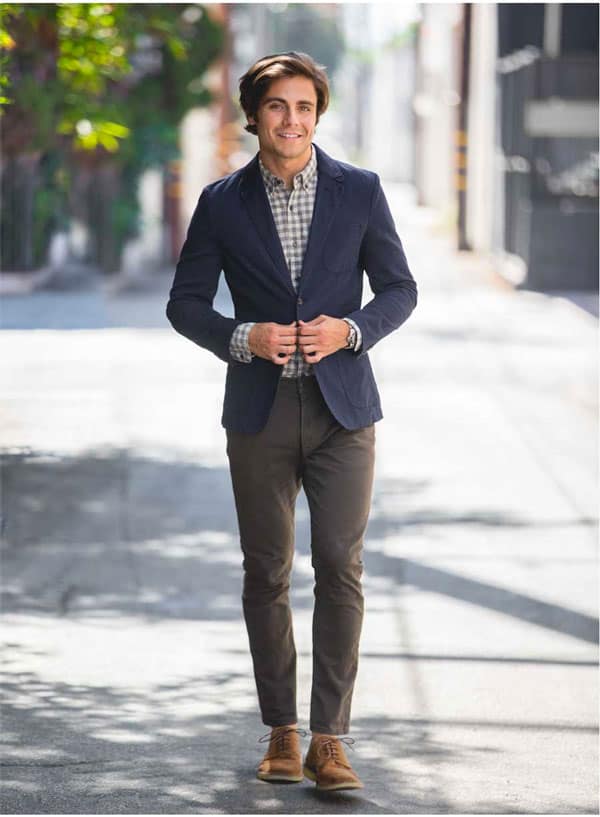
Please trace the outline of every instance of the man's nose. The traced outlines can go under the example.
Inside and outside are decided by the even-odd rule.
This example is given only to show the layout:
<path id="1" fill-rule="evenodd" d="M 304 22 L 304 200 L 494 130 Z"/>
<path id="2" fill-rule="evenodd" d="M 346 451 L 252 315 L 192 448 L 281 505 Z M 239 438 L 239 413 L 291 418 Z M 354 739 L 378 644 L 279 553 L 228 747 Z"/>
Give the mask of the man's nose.
<path id="1" fill-rule="evenodd" d="M 285 113 L 284 120 L 284 124 L 289 125 L 293 125 L 297 124 L 299 120 L 296 112 L 292 109 L 287 109 Z"/>

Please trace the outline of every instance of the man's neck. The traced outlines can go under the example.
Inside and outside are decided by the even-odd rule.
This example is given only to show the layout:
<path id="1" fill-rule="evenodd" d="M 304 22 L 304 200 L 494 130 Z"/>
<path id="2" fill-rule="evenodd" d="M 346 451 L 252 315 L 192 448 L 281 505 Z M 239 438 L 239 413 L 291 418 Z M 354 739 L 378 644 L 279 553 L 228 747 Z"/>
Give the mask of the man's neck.
<path id="1" fill-rule="evenodd" d="M 280 158 L 271 154 L 266 154 L 259 150 L 260 158 L 265 167 L 274 175 L 283 180 L 286 188 L 291 188 L 293 184 L 293 178 L 305 168 L 311 159 L 313 149 L 311 145 L 307 154 L 297 158 L 288 160 Z"/>

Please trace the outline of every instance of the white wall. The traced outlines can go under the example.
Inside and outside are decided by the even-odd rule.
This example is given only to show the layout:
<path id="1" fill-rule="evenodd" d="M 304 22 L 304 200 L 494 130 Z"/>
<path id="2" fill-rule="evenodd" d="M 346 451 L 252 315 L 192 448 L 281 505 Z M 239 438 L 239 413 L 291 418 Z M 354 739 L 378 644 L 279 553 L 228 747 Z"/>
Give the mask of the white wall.
<path id="1" fill-rule="evenodd" d="M 198 108 L 190 110 L 186 115 L 182 123 L 180 131 L 180 142 L 182 154 L 181 175 L 182 194 L 181 209 L 181 224 L 188 225 L 203 187 L 214 179 L 215 168 L 216 142 L 218 130 L 218 109 L 214 108 Z"/>
<path id="2" fill-rule="evenodd" d="M 497 194 L 497 160 L 495 139 L 497 98 L 496 93 L 497 23 L 497 4 L 473 4 L 472 9 L 470 92 L 468 112 L 467 205 L 467 239 L 474 250 L 490 250 L 493 245 L 493 220 Z"/>
<path id="3" fill-rule="evenodd" d="M 455 149 L 458 120 L 460 56 L 457 37 L 462 13 L 461 4 L 425 4 L 421 6 L 422 18 L 420 35 L 418 81 L 419 86 L 414 102 L 415 112 L 418 118 L 417 136 L 418 144 L 417 184 L 421 203 L 449 213 L 456 209 L 455 172 Z"/>

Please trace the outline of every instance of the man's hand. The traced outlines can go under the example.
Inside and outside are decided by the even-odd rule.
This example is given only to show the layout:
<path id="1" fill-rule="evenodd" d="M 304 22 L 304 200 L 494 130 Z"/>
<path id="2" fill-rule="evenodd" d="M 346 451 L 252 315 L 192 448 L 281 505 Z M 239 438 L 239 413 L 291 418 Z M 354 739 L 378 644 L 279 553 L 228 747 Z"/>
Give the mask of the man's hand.
<path id="1" fill-rule="evenodd" d="M 256 355 L 279 365 L 285 365 L 296 350 L 297 342 L 297 330 L 295 321 L 288 325 L 284 325 L 271 322 L 257 323 L 251 328 L 248 338 L 248 344 L 251 352 Z"/>
<path id="2" fill-rule="evenodd" d="M 298 343 L 306 363 L 317 363 L 324 357 L 335 352 L 340 349 L 345 347 L 349 330 L 349 326 L 346 321 L 325 315 L 320 315 L 309 322 L 299 321 L 299 332 Z"/>

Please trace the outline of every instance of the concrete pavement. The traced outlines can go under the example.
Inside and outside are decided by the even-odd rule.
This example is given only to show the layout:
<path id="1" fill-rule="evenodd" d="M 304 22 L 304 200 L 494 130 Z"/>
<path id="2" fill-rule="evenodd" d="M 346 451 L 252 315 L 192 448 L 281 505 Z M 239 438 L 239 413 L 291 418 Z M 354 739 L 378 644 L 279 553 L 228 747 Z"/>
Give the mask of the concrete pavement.
<path id="1" fill-rule="evenodd" d="M 597 319 L 567 298 L 511 290 L 476 259 L 454 254 L 425 211 L 413 208 L 403 189 L 386 186 L 419 288 L 419 306 L 405 325 L 371 353 L 386 416 L 377 426 L 377 477 L 364 556 L 366 611 L 353 711 L 351 760 L 366 786 L 361 792 L 318 796 L 311 782 L 281 787 L 254 779 L 255 768 L 266 747 L 256 740 L 269 730 L 260 722 L 241 608 L 241 560 L 220 417 L 224 366 L 172 330 L 163 314 L 172 273 L 116 295 L 94 284 L 76 291 L 47 290 L 3 299 L 0 365 L 2 369 L 4 683 L 2 808 L 5 813 L 595 813 L 597 809 Z M 310 691 L 312 586 L 307 505 L 302 495 L 297 514 L 297 546 L 292 593 L 297 648 L 300 727 L 307 728 Z M 226 291 L 220 289 L 219 304 L 228 310 Z"/>

